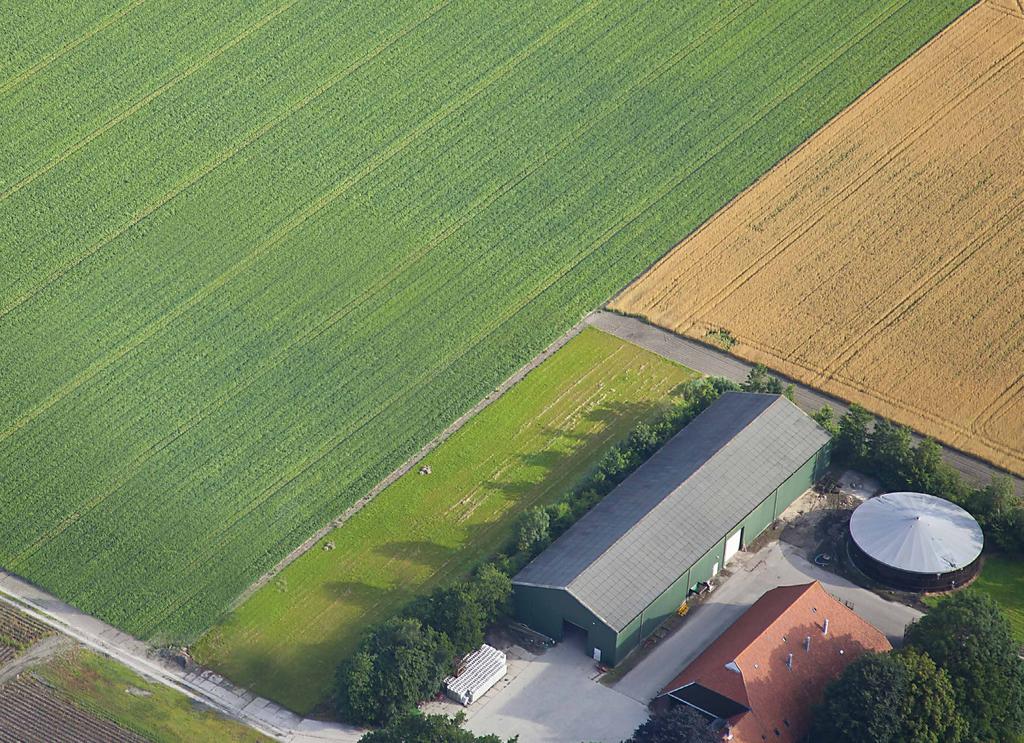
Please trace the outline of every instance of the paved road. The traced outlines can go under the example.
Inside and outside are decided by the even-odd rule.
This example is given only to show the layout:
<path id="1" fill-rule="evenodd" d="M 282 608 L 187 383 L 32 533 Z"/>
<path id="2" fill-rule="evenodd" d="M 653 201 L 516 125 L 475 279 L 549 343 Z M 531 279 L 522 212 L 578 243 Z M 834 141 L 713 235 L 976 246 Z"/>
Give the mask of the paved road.
<path id="1" fill-rule="evenodd" d="M 189 673 L 157 657 L 147 644 L 71 606 L 12 574 L 0 570 L 0 601 L 10 604 L 86 646 L 116 660 L 149 679 L 167 686 L 222 713 L 234 718 L 266 735 L 288 743 L 312 743 L 316 741 L 329 741 L 339 743 L 356 743 L 363 732 L 350 726 L 303 719 L 276 704 L 237 687 L 211 671 L 203 670 Z"/>
<path id="2" fill-rule="evenodd" d="M 605 311 L 598 311 L 588 316 L 589 323 L 595 327 L 705 374 L 723 376 L 736 381 L 744 380 L 752 365 L 729 354 L 680 336 L 637 319 Z M 943 458 L 959 470 L 970 483 L 986 485 L 994 474 L 1009 475 L 1014 480 L 1018 494 L 1024 496 L 1024 480 L 963 452 L 943 445 Z M 848 409 L 847 403 L 779 375 L 785 381 L 794 385 L 794 397 L 797 405 L 808 412 L 813 412 L 828 403 L 840 416 Z"/>
<path id="3" fill-rule="evenodd" d="M 613 686 L 616 691 L 646 703 L 739 617 L 766 591 L 781 585 L 796 585 L 818 579 L 830 593 L 852 604 L 856 613 L 880 630 L 895 644 L 901 643 L 906 625 L 922 615 L 919 611 L 899 603 L 891 602 L 832 573 L 821 569 L 801 556 L 797 548 L 775 541 L 756 553 L 740 553 L 728 566 L 731 573 L 673 634 L 658 645 L 635 667 Z"/>

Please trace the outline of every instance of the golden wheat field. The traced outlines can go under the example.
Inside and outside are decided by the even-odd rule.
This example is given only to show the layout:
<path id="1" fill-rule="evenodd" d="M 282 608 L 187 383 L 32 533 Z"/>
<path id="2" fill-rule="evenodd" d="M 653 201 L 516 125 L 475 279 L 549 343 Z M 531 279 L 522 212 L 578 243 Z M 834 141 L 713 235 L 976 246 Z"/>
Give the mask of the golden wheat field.
<path id="1" fill-rule="evenodd" d="M 1024 14 L 1014 0 L 978 4 L 662 259 L 612 303 L 614 309 L 642 315 L 657 324 L 698 339 L 712 330 L 727 329 L 737 341 L 731 352 L 842 397 L 1015 472 L 1024 475 Z"/>

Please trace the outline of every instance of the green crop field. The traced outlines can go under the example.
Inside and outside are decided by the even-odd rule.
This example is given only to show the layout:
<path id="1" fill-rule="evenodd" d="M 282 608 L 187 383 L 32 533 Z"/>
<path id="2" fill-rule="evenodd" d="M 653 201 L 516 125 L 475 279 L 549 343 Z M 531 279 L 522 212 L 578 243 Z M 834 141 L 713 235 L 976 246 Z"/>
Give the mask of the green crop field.
<path id="1" fill-rule="evenodd" d="M 352 650 L 367 627 L 394 614 L 418 595 L 465 575 L 509 541 L 516 518 L 531 505 L 552 502 L 584 477 L 611 446 L 624 438 L 637 422 L 653 417 L 667 405 L 671 391 L 696 374 L 654 354 L 590 328 L 570 342 L 428 456 L 429 477 L 412 470 L 288 568 L 207 634 L 193 650 L 198 659 L 247 687 L 305 713 L 324 698 L 337 664 Z M 330 541 L 336 546 L 328 552 L 321 547 Z"/>
<path id="2" fill-rule="evenodd" d="M 588 311 L 601 303 L 967 7 L 966 0 L 761 0 L 757 2 L 570 2 L 279 0 L 84 0 L 74 3 L 14 3 L 0 14 L 0 532 L 0 563 L 106 620 L 155 641 L 188 640 L 207 628 L 249 584 Z"/>

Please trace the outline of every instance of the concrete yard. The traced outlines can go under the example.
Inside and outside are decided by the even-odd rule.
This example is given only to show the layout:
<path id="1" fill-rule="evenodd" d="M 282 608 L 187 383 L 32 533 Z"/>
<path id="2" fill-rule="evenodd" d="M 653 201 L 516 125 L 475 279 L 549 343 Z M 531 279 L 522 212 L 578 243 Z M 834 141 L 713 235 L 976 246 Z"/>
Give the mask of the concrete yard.
<path id="1" fill-rule="evenodd" d="M 648 718 L 647 705 L 597 682 L 597 671 L 593 660 L 586 656 L 583 646 L 570 642 L 563 642 L 541 655 L 532 655 L 515 646 L 505 651 L 509 654 L 509 667 L 507 675 L 481 699 L 466 709 L 449 702 L 424 704 L 424 712 L 454 714 L 462 710 L 468 715 L 465 727 L 477 734 L 497 734 L 504 739 L 518 733 L 520 743 L 579 743 L 585 741 L 616 743 L 628 738 L 636 727 Z"/>

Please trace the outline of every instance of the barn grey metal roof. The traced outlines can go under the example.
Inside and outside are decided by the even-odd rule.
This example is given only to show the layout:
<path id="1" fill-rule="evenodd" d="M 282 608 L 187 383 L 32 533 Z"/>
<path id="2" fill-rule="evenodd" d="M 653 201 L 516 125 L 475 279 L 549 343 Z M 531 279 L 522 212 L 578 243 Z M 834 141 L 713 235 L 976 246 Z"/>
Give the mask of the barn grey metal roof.
<path id="1" fill-rule="evenodd" d="M 966 567 L 977 559 L 983 549 L 983 533 L 976 520 L 963 508 L 942 498 L 916 492 L 893 492 L 870 499 L 855 509 L 850 522 L 851 536 L 859 547 L 869 556 L 881 563 L 908 572 L 926 574 L 942 574 Z"/>
<path id="2" fill-rule="evenodd" d="M 566 590 L 616 632 L 622 629 L 825 444 L 830 436 L 786 398 L 771 394 L 727 392 L 692 421 L 516 576 L 513 583 Z"/>

